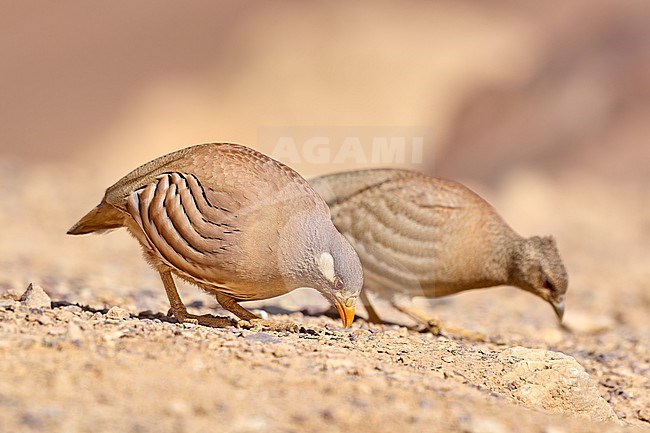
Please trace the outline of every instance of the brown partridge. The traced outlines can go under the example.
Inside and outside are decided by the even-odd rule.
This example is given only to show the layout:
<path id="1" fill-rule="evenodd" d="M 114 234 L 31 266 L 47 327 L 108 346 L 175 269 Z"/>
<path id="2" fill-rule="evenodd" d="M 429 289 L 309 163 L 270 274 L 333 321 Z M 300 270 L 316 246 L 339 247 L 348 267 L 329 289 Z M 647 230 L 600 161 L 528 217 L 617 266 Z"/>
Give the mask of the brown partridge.
<path id="1" fill-rule="evenodd" d="M 214 295 L 221 306 L 244 321 L 260 321 L 259 317 L 239 305 L 238 301 L 258 300 L 278 296 L 300 287 L 315 288 L 338 309 L 344 326 L 349 326 L 354 318 L 354 305 L 363 283 L 361 265 L 353 249 L 332 223 L 327 205 L 302 177 L 288 167 L 250 148 L 233 144 L 203 144 L 184 149 L 156 159 L 136 169 L 106 190 L 103 201 L 69 230 L 68 234 L 94 233 L 124 227 L 139 241 L 150 265 L 160 273 L 175 318 L 180 322 L 188 321 L 210 326 L 226 326 L 232 323 L 230 319 L 189 314 L 179 297 L 172 274 L 189 282 Z"/>
<path id="2" fill-rule="evenodd" d="M 361 295 L 372 321 L 381 321 L 366 296 L 367 291 L 392 302 L 393 306 L 405 312 L 395 301 L 395 295 L 438 297 L 473 289 L 502 285 L 516 286 L 549 302 L 560 320 L 564 311 L 564 298 L 568 283 L 568 278 L 553 237 L 533 237 L 526 239 L 516 234 L 487 202 L 466 187 L 458 183 L 406 170 L 375 169 L 338 173 L 313 179 L 309 182 L 321 195 L 330 207 L 334 224 L 355 248 L 362 262 L 364 273 L 364 290 Z"/>

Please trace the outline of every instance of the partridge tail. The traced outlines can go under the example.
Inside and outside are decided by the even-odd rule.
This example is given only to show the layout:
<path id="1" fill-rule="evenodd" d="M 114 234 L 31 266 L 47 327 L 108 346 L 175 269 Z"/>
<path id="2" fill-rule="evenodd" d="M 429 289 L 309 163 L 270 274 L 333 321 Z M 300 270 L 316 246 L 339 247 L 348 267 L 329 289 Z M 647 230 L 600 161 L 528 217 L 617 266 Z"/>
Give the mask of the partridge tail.
<path id="1" fill-rule="evenodd" d="M 106 231 L 123 227 L 125 222 L 125 214 L 110 204 L 103 202 L 89 212 L 71 228 L 68 230 L 67 234 L 72 235 L 79 235 L 91 233 L 102 233 Z"/>

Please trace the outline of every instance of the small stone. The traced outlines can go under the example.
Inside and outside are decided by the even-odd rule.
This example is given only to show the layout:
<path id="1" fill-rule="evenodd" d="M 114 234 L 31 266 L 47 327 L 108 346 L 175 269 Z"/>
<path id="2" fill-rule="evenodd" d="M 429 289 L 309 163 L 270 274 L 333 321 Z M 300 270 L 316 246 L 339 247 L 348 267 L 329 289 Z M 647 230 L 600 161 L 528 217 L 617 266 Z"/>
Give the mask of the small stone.
<path id="1" fill-rule="evenodd" d="M 269 313 L 264 310 L 254 310 L 254 314 L 255 313 L 260 316 L 263 320 L 269 320 Z"/>
<path id="2" fill-rule="evenodd" d="M 358 339 L 363 337 L 367 337 L 371 335 L 372 335 L 371 332 L 366 329 L 354 329 L 349 332 L 350 339 Z"/>
<path id="3" fill-rule="evenodd" d="M 107 319 L 118 320 L 124 320 L 130 318 L 130 313 L 126 310 L 122 308 L 117 306 L 112 306 L 108 311 L 106 315 Z"/>
<path id="4" fill-rule="evenodd" d="M 42 325 L 50 325 L 53 323 L 53 319 L 48 316 L 43 315 L 39 315 L 36 319 L 37 322 Z"/>
<path id="5" fill-rule="evenodd" d="M 66 334 L 67 330 L 67 328 L 63 327 L 52 327 L 48 329 L 48 335 L 58 336 L 61 335 Z"/>
<path id="6" fill-rule="evenodd" d="M 283 358 L 289 356 L 292 352 L 288 347 L 282 346 L 278 346 L 270 353 L 276 358 Z"/>
<path id="7" fill-rule="evenodd" d="M 638 419 L 645 422 L 650 423 L 650 408 L 643 408 L 638 410 L 637 415 Z"/>
<path id="8" fill-rule="evenodd" d="M 14 306 L 15 301 L 11 299 L 6 299 L 4 300 L 0 300 L 0 308 L 9 308 Z"/>
<path id="9" fill-rule="evenodd" d="M 263 332 L 258 332 L 245 337 L 245 340 L 251 342 L 257 342 L 267 344 L 274 344 L 281 343 L 282 339 L 279 338 L 267 333 Z"/>
<path id="10" fill-rule="evenodd" d="M 508 386 L 514 399 L 530 407 L 539 407 L 554 412 L 567 413 L 584 416 L 595 421 L 618 421 L 617 417 L 612 408 L 601 396 L 597 386 L 584 369 L 573 357 L 558 352 L 520 347 L 512 347 L 500 353 L 498 359 L 507 366 L 506 374 L 502 378 L 503 384 Z"/>
<path id="11" fill-rule="evenodd" d="M 20 302 L 25 306 L 29 308 L 51 308 L 51 299 L 43 289 L 39 286 L 33 283 L 31 283 L 21 297 Z"/>
<path id="12" fill-rule="evenodd" d="M 78 314 L 82 312 L 83 310 L 82 308 L 77 305 L 69 305 L 61 307 L 62 310 L 72 312 L 70 313 Z"/>
<path id="13" fill-rule="evenodd" d="M 109 332 L 105 332 L 102 337 L 104 341 L 108 342 L 112 342 L 117 340 L 121 338 L 126 335 L 124 332 L 118 330 L 118 331 Z"/>

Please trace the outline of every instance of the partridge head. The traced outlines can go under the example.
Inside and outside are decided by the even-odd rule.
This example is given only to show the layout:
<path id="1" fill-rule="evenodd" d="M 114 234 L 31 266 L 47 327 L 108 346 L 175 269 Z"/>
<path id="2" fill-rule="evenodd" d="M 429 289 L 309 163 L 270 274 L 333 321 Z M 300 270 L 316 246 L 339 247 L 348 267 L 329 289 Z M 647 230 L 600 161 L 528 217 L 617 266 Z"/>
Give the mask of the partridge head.
<path id="1" fill-rule="evenodd" d="M 557 248 L 556 243 L 553 237 L 542 237 L 534 236 L 527 239 L 522 239 L 515 249 L 513 260 L 514 266 L 510 276 L 510 283 L 532 293 L 546 301 L 552 306 L 560 321 L 564 314 L 564 300 L 568 285 L 568 277 Z"/>
<path id="2" fill-rule="evenodd" d="M 172 275 L 179 277 L 214 295 L 222 307 L 246 321 L 259 320 L 257 316 L 239 305 L 239 301 L 267 299 L 301 287 L 315 288 L 337 308 L 346 327 L 350 325 L 354 317 L 355 302 L 363 283 L 360 261 L 353 248 L 333 225 L 327 205 L 302 177 L 288 167 L 252 149 L 240 145 L 212 143 L 194 146 L 163 156 L 136 169 L 108 189 L 102 201 L 67 232 L 74 235 L 99 232 L 124 227 L 138 240 L 150 265 L 160 274 L 174 315 L 179 322 L 188 321 L 211 326 L 225 326 L 231 323 L 229 319 L 188 314 L 178 294 Z"/>

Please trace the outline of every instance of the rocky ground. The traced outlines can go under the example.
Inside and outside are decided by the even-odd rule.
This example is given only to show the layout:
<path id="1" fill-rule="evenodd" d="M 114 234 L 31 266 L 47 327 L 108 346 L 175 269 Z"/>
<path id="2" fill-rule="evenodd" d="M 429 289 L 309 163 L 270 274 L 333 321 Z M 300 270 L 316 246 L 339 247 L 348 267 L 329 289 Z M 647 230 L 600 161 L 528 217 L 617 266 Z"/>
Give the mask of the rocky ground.
<path id="1" fill-rule="evenodd" d="M 431 302 L 416 300 L 415 304 L 448 325 L 482 333 L 484 338 L 467 338 L 454 333 L 438 337 L 396 325 L 374 326 L 359 320 L 347 331 L 336 320 L 314 314 L 327 307 L 316 295 L 303 291 L 251 307 L 266 309 L 272 319 L 299 322 L 300 332 L 283 333 L 235 328 L 211 329 L 167 320 L 164 292 L 155 274 L 140 260 L 137 245 L 122 231 L 105 236 L 65 237 L 65 231 L 101 197 L 101 190 L 112 181 L 104 172 L 90 174 L 76 167 L 28 166 L 0 162 L 0 228 L 0 432 L 76 432 L 317 431 L 380 431 L 539 432 L 650 431 L 650 350 L 649 337 L 650 281 L 648 241 L 650 234 L 650 198 L 645 190 L 606 186 L 581 179 L 546 180 L 527 174 L 515 175 L 490 196 L 495 205 L 521 234 L 555 234 L 571 278 L 565 325 L 558 325 L 550 306 L 511 287 L 483 290 Z M 214 300 L 190 287 L 182 286 L 182 295 L 192 311 L 224 315 Z M 406 318 L 395 315 L 393 320 L 408 325 Z M 35 283 L 27 296 L 21 297 L 30 283 Z"/>

